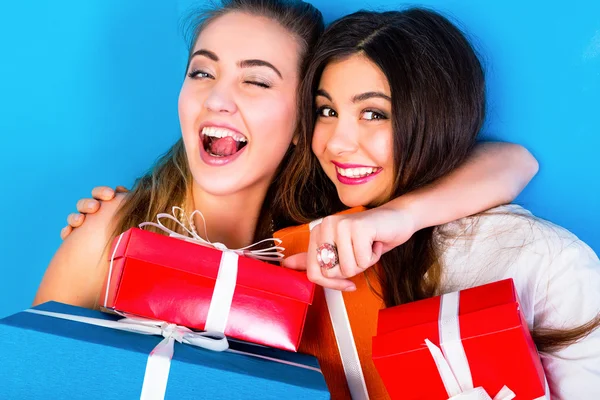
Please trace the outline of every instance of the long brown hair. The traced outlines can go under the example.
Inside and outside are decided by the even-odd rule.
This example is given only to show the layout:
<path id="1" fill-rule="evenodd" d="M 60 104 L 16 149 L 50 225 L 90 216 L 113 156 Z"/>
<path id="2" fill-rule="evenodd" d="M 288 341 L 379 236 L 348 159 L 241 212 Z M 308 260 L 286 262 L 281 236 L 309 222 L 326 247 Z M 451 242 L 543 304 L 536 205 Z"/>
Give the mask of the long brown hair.
<path id="1" fill-rule="evenodd" d="M 137 180 L 132 191 L 128 193 L 126 198 L 116 214 L 114 236 L 145 221 L 152 221 L 158 213 L 166 212 L 170 213 L 172 207 L 181 205 L 191 188 L 192 178 L 182 139 L 179 139 L 157 162 L 150 171 Z M 298 0 L 224 0 L 218 8 L 201 12 L 188 18 L 187 33 L 191 32 L 190 55 L 199 36 L 205 26 L 219 17 L 231 12 L 241 12 L 268 18 L 276 21 L 296 38 L 300 44 L 299 70 L 302 75 L 307 65 L 308 53 L 324 30 L 324 23 L 321 13 L 313 6 Z M 271 203 L 276 191 L 278 181 L 285 170 L 285 166 L 295 149 L 291 144 L 267 192 L 259 217 L 254 237 L 256 241 L 271 237 L 273 228 L 271 222 L 274 217 L 283 215 L 273 208 Z M 170 221 L 164 223 L 171 229 L 176 229 L 175 224 Z"/>
<path id="2" fill-rule="evenodd" d="M 446 18 L 429 10 L 415 8 L 397 12 L 358 12 L 338 20 L 328 28 L 317 45 L 302 86 L 300 108 L 302 133 L 297 146 L 305 150 L 292 159 L 289 168 L 296 171 L 295 175 L 286 175 L 277 201 L 296 222 L 303 222 L 339 211 L 344 207 L 339 202 L 335 187 L 324 174 L 311 150 L 312 135 L 316 118 L 314 98 L 323 69 L 331 62 L 344 59 L 355 54 L 362 54 L 376 64 L 386 76 L 391 89 L 395 177 L 392 199 L 422 187 L 442 177 L 464 162 L 474 145 L 485 118 L 485 82 L 483 68 L 475 51 L 463 33 Z M 382 291 L 381 295 L 387 307 L 431 297 L 439 292 L 442 268 L 438 260 L 443 250 L 436 241 L 435 227 L 419 230 L 404 244 L 381 256 L 378 270 Z M 588 334 L 600 324 L 597 318 L 586 325 L 569 330 L 534 330 L 533 335 L 540 350 L 547 351 L 568 345 Z"/>

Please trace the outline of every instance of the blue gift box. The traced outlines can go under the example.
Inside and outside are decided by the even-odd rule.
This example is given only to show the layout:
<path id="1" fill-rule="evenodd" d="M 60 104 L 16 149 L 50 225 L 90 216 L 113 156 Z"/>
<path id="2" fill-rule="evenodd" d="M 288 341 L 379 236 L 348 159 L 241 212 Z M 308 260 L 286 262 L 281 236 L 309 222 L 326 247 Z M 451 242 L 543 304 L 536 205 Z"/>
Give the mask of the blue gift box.
<path id="1" fill-rule="evenodd" d="M 124 331 L 27 312 L 22 312 L 0 320 L 0 399 L 131 399 L 140 398 L 148 356 L 163 338 Z M 221 399 L 279 399 L 292 398 L 329 399 L 329 393 L 315 357 L 244 343 L 230 341 L 230 349 L 223 352 L 215 352 L 185 344 L 175 343 L 165 398 L 178 400 L 206 398 Z M 114 321 L 120 317 L 54 302 L 48 302 L 33 309 Z"/>

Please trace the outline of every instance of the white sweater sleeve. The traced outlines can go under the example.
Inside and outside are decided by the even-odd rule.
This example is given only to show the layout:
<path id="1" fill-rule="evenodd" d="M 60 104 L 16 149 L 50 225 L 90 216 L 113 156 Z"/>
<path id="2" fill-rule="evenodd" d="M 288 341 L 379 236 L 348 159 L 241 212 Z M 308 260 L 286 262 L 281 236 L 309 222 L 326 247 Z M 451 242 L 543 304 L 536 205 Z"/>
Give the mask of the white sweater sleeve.
<path id="1" fill-rule="evenodd" d="M 534 310 L 534 328 L 571 328 L 585 324 L 597 316 L 600 311 L 600 261 L 594 252 L 584 243 L 570 235 L 562 238 L 552 252 L 553 256 L 547 269 L 541 276 L 548 279 L 539 279 L 536 291 Z M 600 399 L 600 329 L 596 329 L 584 339 L 561 350 L 549 353 L 542 353 L 541 356 L 553 399 L 560 400 L 573 400 Z"/>

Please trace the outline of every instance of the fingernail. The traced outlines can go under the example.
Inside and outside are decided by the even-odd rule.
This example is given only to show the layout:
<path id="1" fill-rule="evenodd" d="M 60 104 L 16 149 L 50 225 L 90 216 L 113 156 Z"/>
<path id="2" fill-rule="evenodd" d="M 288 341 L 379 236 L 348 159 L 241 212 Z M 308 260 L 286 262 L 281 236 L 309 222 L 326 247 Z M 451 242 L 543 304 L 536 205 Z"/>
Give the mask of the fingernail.
<path id="1" fill-rule="evenodd" d="M 90 208 L 90 209 L 94 207 L 95 202 L 93 201 L 88 201 L 86 204 L 86 208 Z"/>
<path id="2" fill-rule="evenodd" d="M 112 195 L 112 190 L 107 189 L 102 192 L 102 195 L 108 197 Z"/>
<path id="3" fill-rule="evenodd" d="M 347 286 L 344 290 L 344 291 L 349 292 L 355 291 L 356 290 L 356 286 L 352 284 L 352 285 Z"/>
<path id="4" fill-rule="evenodd" d="M 77 222 L 81 221 L 81 220 L 83 216 L 80 214 L 79 214 L 75 216 L 75 221 Z"/>

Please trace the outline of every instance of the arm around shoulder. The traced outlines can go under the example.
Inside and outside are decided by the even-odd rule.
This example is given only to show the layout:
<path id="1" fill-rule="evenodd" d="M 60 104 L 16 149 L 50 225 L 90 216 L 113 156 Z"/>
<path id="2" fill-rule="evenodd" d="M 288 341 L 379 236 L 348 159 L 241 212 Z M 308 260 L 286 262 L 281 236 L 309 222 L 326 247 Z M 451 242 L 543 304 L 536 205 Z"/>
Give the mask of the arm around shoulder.
<path id="1" fill-rule="evenodd" d="M 481 142 L 475 147 L 467 160 L 461 165 L 445 176 L 426 186 L 392 200 L 382 207 L 394 210 L 408 210 L 413 218 L 416 230 L 428 227 L 442 225 L 513 201 L 521 192 L 538 172 L 538 163 L 529 151 L 522 146 L 516 144 L 500 142 Z"/>
<path id="2" fill-rule="evenodd" d="M 89 215 L 84 224 L 70 235 L 61 245 L 52 259 L 45 273 L 34 300 L 34 305 L 49 301 L 55 301 L 88 308 L 94 308 L 105 278 L 108 265 L 108 252 L 110 248 L 110 239 L 114 229 L 114 217 L 126 195 L 118 195 L 114 202 L 104 203 L 96 214 Z"/>

